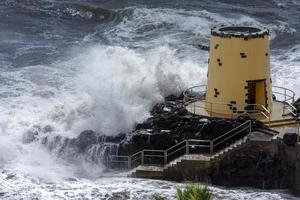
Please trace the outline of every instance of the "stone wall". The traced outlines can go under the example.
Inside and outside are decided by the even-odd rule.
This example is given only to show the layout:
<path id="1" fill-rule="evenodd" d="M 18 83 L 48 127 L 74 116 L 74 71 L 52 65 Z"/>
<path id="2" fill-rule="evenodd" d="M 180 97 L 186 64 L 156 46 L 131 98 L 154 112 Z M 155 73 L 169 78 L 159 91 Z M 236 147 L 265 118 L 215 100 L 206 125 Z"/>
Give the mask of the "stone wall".
<path id="1" fill-rule="evenodd" d="M 287 169 L 287 173 L 286 177 L 287 181 L 287 185 L 288 187 L 295 195 L 300 196 L 300 147 L 299 143 L 294 146 L 288 146 L 286 145 L 281 141 L 278 142 L 280 156 L 283 160 Z"/>
<path id="2" fill-rule="evenodd" d="M 278 144 L 277 140 L 263 141 L 255 141 L 251 140 L 243 146 L 239 148 L 233 150 L 224 156 L 219 162 L 215 162 L 213 165 L 210 176 L 211 178 L 211 182 L 218 185 L 239 187 L 240 186 L 246 186 L 264 189 L 287 188 L 287 179 L 286 181 L 287 169 L 285 163 L 281 156 L 279 154 L 278 148 Z"/>

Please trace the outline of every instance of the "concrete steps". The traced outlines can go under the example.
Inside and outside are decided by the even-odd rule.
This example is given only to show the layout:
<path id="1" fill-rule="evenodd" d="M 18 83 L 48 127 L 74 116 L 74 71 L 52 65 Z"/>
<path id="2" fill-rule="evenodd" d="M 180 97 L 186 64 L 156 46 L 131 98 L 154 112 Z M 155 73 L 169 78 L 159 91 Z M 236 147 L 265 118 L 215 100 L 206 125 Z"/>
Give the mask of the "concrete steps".
<path id="1" fill-rule="evenodd" d="M 132 170 L 130 177 L 147 178 L 151 178 L 158 179 L 163 177 L 164 167 L 162 166 L 140 166 Z"/>
<path id="2" fill-rule="evenodd" d="M 231 151 L 239 147 L 247 142 L 248 138 L 247 136 L 235 142 L 224 149 L 218 152 L 211 156 L 210 155 L 198 154 L 186 154 L 179 157 L 174 160 L 163 166 L 140 166 L 136 168 L 132 171 L 130 176 L 134 177 L 143 178 L 151 178 L 158 179 L 164 177 L 165 174 L 178 172 L 179 171 L 174 169 L 179 168 L 184 164 L 189 163 L 193 165 L 205 168 L 213 162 L 218 162 L 220 159 Z"/>
<path id="3" fill-rule="evenodd" d="M 286 119 L 276 120 L 268 122 L 263 122 L 265 125 L 270 127 L 271 128 L 276 127 L 289 126 L 293 125 L 297 125 L 297 118 L 288 118 Z"/>
<path id="4" fill-rule="evenodd" d="M 241 139 L 230 145 L 224 149 L 211 156 L 211 161 L 215 161 L 220 159 L 223 157 L 221 156 L 227 155 L 225 154 L 240 146 L 247 142 L 248 138 L 247 136 L 245 137 L 242 139 Z"/>

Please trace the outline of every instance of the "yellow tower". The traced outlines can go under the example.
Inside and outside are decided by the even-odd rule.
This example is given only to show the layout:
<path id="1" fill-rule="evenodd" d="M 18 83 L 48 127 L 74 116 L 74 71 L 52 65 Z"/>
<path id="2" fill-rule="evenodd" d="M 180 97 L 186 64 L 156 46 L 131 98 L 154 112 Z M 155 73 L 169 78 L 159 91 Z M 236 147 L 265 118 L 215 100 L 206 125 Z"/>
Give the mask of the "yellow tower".
<path id="1" fill-rule="evenodd" d="M 224 26 L 213 28 L 211 32 L 210 51 L 207 88 L 206 93 L 206 102 L 205 107 L 213 113 L 225 115 L 234 113 L 239 114 L 252 112 L 266 109 L 271 112 L 272 110 L 272 100 L 269 51 L 269 32 L 266 28 L 251 27 Z"/>

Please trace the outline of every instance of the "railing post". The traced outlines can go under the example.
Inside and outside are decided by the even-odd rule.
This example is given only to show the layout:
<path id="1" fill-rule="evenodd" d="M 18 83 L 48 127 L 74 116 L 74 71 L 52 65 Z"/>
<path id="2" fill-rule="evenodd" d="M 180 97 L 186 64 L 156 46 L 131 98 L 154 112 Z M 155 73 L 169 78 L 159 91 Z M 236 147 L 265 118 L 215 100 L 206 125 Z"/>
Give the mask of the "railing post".
<path id="1" fill-rule="evenodd" d="M 186 154 L 189 154 L 189 142 L 190 141 L 186 140 Z"/>
<path id="2" fill-rule="evenodd" d="M 141 153 L 141 165 L 144 165 L 144 150 L 142 150 Z"/>
<path id="3" fill-rule="evenodd" d="M 297 123 L 297 143 L 299 143 L 299 130 L 300 126 L 299 128 L 300 125 L 298 121 Z"/>
<path id="4" fill-rule="evenodd" d="M 211 139 L 210 144 L 210 155 L 214 154 L 213 153 L 213 141 Z"/>
<path id="5" fill-rule="evenodd" d="M 164 164 L 167 164 L 167 151 L 164 151 Z"/>
<path id="6" fill-rule="evenodd" d="M 132 168 L 131 167 L 131 158 L 132 157 L 128 156 L 128 169 Z"/>
<path id="7" fill-rule="evenodd" d="M 112 167 L 110 165 L 110 156 L 107 156 L 106 159 L 107 164 L 107 168 L 108 168 Z"/>
<path id="8" fill-rule="evenodd" d="M 195 106 L 196 102 L 193 103 L 194 107 L 194 114 L 196 114 L 195 110 Z"/>
<path id="9" fill-rule="evenodd" d="M 253 132 L 252 131 L 252 121 L 250 119 L 250 123 L 249 121 L 250 124 L 249 129 L 250 132 L 249 133 Z"/>
<path id="10" fill-rule="evenodd" d="M 284 100 L 285 98 L 284 102 L 286 102 L 286 89 L 284 87 Z"/>
<path id="11" fill-rule="evenodd" d="M 295 94 L 293 94 L 292 103 L 296 102 L 295 101 Z"/>
<path id="12" fill-rule="evenodd" d="M 284 89 L 284 97 L 283 110 L 283 115 L 285 115 L 286 103 L 286 89 Z"/>

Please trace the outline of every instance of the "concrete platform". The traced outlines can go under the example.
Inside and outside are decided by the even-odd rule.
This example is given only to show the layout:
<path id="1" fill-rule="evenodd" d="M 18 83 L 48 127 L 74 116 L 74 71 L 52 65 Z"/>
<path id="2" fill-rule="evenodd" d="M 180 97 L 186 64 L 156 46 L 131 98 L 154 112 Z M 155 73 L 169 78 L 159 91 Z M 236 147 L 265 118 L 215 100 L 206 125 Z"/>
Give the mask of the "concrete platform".
<path id="1" fill-rule="evenodd" d="M 274 101 L 273 104 L 273 110 L 268 118 L 262 114 L 260 113 L 246 113 L 248 114 L 267 124 L 270 122 L 273 123 L 273 126 L 295 125 L 296 123 L 296 118 L 291 115 L 285 115 L 283 114 L 288 114 L 288 106 L 292 111 L 292 108 L 288 105 L 278 101 Z M 223 114 L 211 112 L 210 110 L 205 107 L 206 102 L 204 101 L 197 101 L 195 102 L 189 103 L 186 107 L 187 110 L 195 114 L 212 117 L 225 118 L 234 118 L 242 114 L 238 113 L 233 113 Z M 287 113 L 284 113 L 284 107 L 286 107 L 285 112 Z"/>

